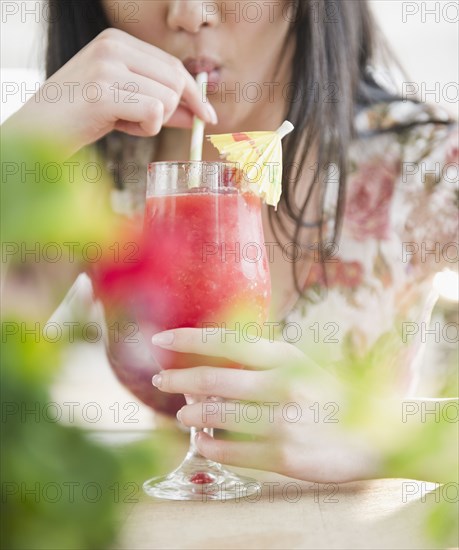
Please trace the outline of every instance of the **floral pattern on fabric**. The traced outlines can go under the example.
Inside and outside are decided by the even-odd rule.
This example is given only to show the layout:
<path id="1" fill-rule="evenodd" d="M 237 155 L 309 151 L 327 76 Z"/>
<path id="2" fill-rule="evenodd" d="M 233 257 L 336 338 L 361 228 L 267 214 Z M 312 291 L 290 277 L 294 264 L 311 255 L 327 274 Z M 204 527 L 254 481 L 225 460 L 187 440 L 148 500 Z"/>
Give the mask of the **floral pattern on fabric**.
<path id="1" fill-rule="evenodd" d="M 349 156 L 350 168 L 341 234 L 336 253 L 323 264 L 313 263 L 305 288 L 305 293 L 283 323 L 298 323 L 302 329 L 302 340 L 297 344 L 321 364 L 355 368 L 357 363 L 366 363 L 369 369 L 374 363 L 376 354 L 382 362 L 378 367 L 393 369 L 403 390 L 407 391 L 414 363 L 423 345 L 418 334 L 411 336 L 406 328 L 428 323 L 435 301 L 432 284 L 433 276 L 445 268 L 457 270 L 458 236 L 458 125 L 435 123 L 412 125 L 428 119 L 446 120 L 445 113 L 423 104 L 398 102 L 391 104 L 377 105 L 359 114 L 356 123 L 362 137 L 353 143 Z M 391 132 L 390 128 L 401 124 L 410 125 L 403 131 Z M 375 133 L 379 128 L 387 131 Z"/>

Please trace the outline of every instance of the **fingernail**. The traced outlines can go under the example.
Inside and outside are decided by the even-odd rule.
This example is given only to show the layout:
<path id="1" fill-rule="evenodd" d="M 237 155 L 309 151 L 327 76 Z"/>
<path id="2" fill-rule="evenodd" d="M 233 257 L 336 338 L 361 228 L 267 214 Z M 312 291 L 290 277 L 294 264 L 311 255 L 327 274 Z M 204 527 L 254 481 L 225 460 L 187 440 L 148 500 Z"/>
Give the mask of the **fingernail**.
<path id="1" fill-rule="evenodd" d="M 152 338 L 152 342 L 154 345 L 163 346 L 169 346 L 173 344 L 174 340 L 174 332 L 172 331 L 165 331 L 167 332 L 162 332 L 155 334 Z"/>
<path id="2" fill-rule="evenodd" d="M 176 413 L 176 417 L 179 422 L 181 422 L 181 417 L 182 411 L 181 409 Z"/>
<path id="3" fill-rule="evenodd" d="M 162 382 L 162 375 L 158 374 L 157 374 L 153 376 L 152 380 L 152 384 L 156 387 L 160 387 L 160 386 Z"/>
<path id="4" fill-rule="evenodd" d="M 211 119 L 212 124 L 214 124 L 214 125 L 218 123 L 218 117 L 216 112 L 212 105 L 209 103 L 207 103 L 206 108 L 207 106 L 207 110 Z"/>

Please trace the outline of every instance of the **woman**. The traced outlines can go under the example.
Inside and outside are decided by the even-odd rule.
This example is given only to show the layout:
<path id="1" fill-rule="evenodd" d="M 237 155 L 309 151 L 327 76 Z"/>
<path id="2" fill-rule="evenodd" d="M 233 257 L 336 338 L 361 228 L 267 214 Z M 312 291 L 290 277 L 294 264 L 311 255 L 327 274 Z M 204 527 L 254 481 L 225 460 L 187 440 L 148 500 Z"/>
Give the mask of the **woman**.
<path id="1" fill-rule="evenodd" d="M 300 326 L 301 339 L 283 335 L 285 341 L 223 344 L 219 333 L 204 341 L 200 329 L 181 329 L 153 336 L 153 344 L 180 351 L 208 355 L 208 365 L 181 371 L 167 371 L 155 376 L 152 383 L 162 392 L 212 395 L 231 401 L 218 403 L 204 418 L 201 404 L 183 406 L 177 416 L 183 424 L 248 433 L 254 441 L 222 441 L 200 433 L 196 444 L 204 456 L 227 464 L 266 469 L 313 481 L 344 481 L 380 475 L 400 475 L 406 472 L 387 468 L 387 458 L 414 428 L 400 423 L 401 401 L 395 400 L 394 387 L 404 396 L 409 389 L 410 367 L 419 345 L 413 340 L 406 345 L 401 336 L 406 323 L 425 323 L 431 312 L 425 307 L 433 275 L 452 262 L 443 254 L 421 257 L 421 248 L 441 247 L 456 240 L 457 218 L 452 177 L 444 168 L 457 163 L 457 131 L 446 115 L 416 101 L 406 101 L 384 90 L 374 79 L 375 28 L 366 2 L 299 1 L 259 2 L 244 10 L 244 3 L 160 0 L 152 2 L 93 1 L 51 2 L 47 66 L 48 78 L 66 90 L 71 82 L 77 85 L 75 97 L 50 104 L 40 95 L 9 120 L 10 126 L 45 128 L 65 142 L 69 155 L 95 142 L 115 171 L 119 208 L 125 212 L 143 209 L 145 183 L 142 171 L 147 162 L 187 158 L 192 116 L 202 117 L 214 134 L 245 130 L 274 130 L 286 118 L 295 124 L 295 132 L 285 139 L 283 194 L 277 213 L 264 209 L 265 241 L 300 245 L 303 253 L 300 262 L 276 253 L 271 268 L 275 310 L 272 316 L 284 327 Z M 225 407 L 250 401 L 259 404 L 264 422 L 234 421 Z M 352 399 L 359 401 L 359 412 L 372 420 L 348 430 L 336 415 L 351 411 Z M 203 102 L 192 77 L 203 70 L 210 74 L 209 102 Z M 249 367 L 241 371 L 212 368 L 212 357 L 222 355 Z M 96 102 L 78 91 L 79 85 L 94 83 L 103 92 Z M 385 393 L 371 394 L 380 383 L 391 391 L 395 401 L 379 416 Z M 287 404 L 296 403 L 302 413 L 295 423 L 284 413 Z M 219 153 L 206 143 L 202 158 L 216 161 Z M 413 469 L 408 475 L 426 477 L 439 473 Z M 393 429 L 399 434 L 390 443 L 380 434 Z M 359 380 L 364 391 L 347 390 Z M 140 171 L 128 177 L 133 161 Z"/>

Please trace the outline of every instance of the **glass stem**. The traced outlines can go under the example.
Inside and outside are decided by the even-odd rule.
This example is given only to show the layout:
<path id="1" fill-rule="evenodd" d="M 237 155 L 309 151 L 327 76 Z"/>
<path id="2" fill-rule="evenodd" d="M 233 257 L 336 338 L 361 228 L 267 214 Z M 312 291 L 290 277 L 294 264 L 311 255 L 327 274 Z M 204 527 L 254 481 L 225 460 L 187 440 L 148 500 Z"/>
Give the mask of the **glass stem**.
<path id="1" fill-rule="evenodd" d="M 195 439 L 198 432 L 203 432 L 213 437 L 213 428 L 200 428 L 190 427 L 190 444 L 188 452 L 185 460 L 188 461 L 193 459 L 197 459 L 206 460 L 198 451 L 195 444 Z M 185 399 L 188 404 L 192 404 L 203 401 L 203 399 L 189 394 L 185 394 Z"/>
<path id="2" fill-rule="evenodd" d="M 196 435 L 200 432 L 203 432 L 213 437 L 213 428 L 200 428 L 190 427 L 190 445 L 187 457 L 187 459 L 198 458 L 205 459 L 198 451 L 196 447 L 195 440 Z"/>

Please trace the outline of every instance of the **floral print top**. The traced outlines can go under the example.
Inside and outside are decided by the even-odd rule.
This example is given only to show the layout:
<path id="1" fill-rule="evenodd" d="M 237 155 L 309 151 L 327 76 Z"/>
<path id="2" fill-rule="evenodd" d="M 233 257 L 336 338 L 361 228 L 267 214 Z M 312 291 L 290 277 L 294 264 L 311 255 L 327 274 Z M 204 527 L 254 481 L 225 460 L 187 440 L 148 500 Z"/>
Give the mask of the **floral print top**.
<path id="1" fill-rule="evenodd" d="M 302 297 L 280 325 L 279 335 L 290 334 L 282 329 L 293 323 L 300 327 L 301 339 L 294 342 L 320 364 L 357 367 L 377 362 L 387 370 L 392 369 L 406 393 L 416 365 L 436 298 L 432 283 L 434 275 L 445 268 L 457 270 L 458 254 L 458 198 L 457 179 L 459 158 L 457 125 L 439 108 L 419 103 L 398 101 L 388 104 L 376 104 L 359 112 L 356 118 L 356 128 L 359 138 L 354 141 L 349 152 L 349 174 L 341 235 L 332 255 L 323 263 L 313 262 Z M 127 184 L 115 193 L 115 209 L 132 211 L 143 207 L 145 183 L 141 174 L 130 181 L 128 177 L 133 165 L 144 166 L 152 159 L 152 142 L 117 133 L 109 143 L 108 157 L 126 171 L 118 177 Z M 333 211 L 336 185 L 327 198 L 328 208 Z"/>
<path id="2" fill-rule="evenodd" d="M 424 343 L 428 340 L 430 317 L 437 297 L 432 284 L 434 275 L 444 269 L 458 269 L 458 129 L 456 124 L 414 124 L 421 121 L 449 119 L 443 112 L 430 106 L 399 101 L 394 103 L 377 105 L 360 113 L 356 121 L 357 130 L 362 137 L 354 142 L 350 150 L 350 169 L 341 235 L 332 255 L 325 263 L 313 262 L 305 287 L 305 294 L 284 322 L 300 324 L 303 337 L 300 346 L 321 364 L 326 363 L 339 367 L 376 364 L 395 373 L 403 393 L 417 391 L 413 386 Z M 436 332 L 448 341 L 457 341 L 457 322 L 450 328 L 445 319 Z M 389 130 L 401 123 L 408 128 L 400 133 Z M 333 194 L 328 204 L 333 205 Z M 434 334 L 431 340 L 438 342 Z"/>

